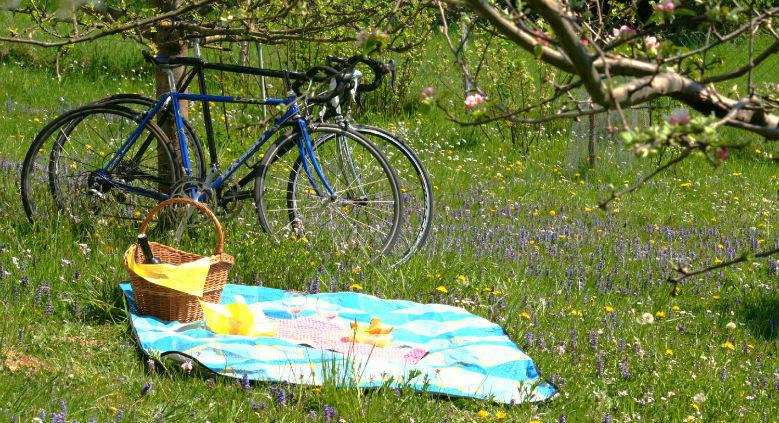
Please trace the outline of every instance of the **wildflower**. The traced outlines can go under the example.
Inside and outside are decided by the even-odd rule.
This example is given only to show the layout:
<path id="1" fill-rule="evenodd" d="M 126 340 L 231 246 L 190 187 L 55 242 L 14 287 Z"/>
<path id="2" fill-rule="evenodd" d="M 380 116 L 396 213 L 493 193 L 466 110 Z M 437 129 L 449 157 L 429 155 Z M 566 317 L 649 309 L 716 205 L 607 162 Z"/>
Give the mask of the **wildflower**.
<path id="1" fill-rule="evenodd" d="M 654 323 L 654 316 L 650 313 L 646 312 L 642 314 L 638 320 L 638 323 L 643 325 L 650 324 Z"/>
<path id="2" fill-rule="evenodd" d="M 336 409 L 326 404 L 323 408 L 323 416 L 325 421 L 330 421 L 335 419 L 337 414 Z"/>
<path id="3" fill-rule="evenodd" d="M 531 320 L 531 318 L 530 314 L 526 312 L 522 312 L 520 316 L 525 319 L 530 320 Z"/>
<path id="4" fill-rule="evenodd" d="M 728 151 L 726 149 L 722 148 L 718 148 L 716 152 L 717 157 L 722 161 L 726 161 L 728 159 L 729 155 Z"/>
<path id="5" fill-rule="evenodd" d="M 439 286 L 435 289 L 439 292 L 444 293 L 448 293 L 448 289 L 444 286 Z"/>
<path id="6" fill-rule="evenodd" d="M 693 402 L 698 404 L 702 404 L 707 399 L 705 394 L 703 393 L 697 393 L 692 399 Z"/>
<path id="7" fill-rule="evenodd" d="M 363 289 L 363 288 L 360 284 L 354 283 L 351 286 L 350 284 L 350 289 L 357 291 L 359 291 Z"/>
<path id="8" fill-rule="evenodd" d="M 186 372 L 189 373 L 191 372 L 193 368 L 193 364 L 191 360 L 187 360 L 181 364 L 181 368 Z"/>
<path id="9" fill-rule="evenodd" d="M 685 188 L 689 188 L 693 186 L 692 182 L 688 182 L 690 181 L 680 184 L 680 187 Z"/>
<path id="10" fill-rule="evenodd" d="M 581 317 L 583 314 L 580 310 L 574 309 L 572 310 L 571 310 L 570 314 L 574 316 Z"/>
<path id="11" fill-rule="evenodd" d="M 690 404 L 691 406 L 696 412 L 700 410 L 700 406 L 694 402 Z"/>
<path id="12" fill-rule="evenodd" d="M 713 295 L 712 298 L 713 300 L 718 301 L 722 298 L 721 297 L 720 295 Z"/>
<path id="13" fill-rule="evenodd" d="M 732 342 L 728 341 L 727 341 L 722 344 L 722 348 L 733 350 L 735 350 L 734 344 Z"/>
<path id="14" fill-rule="evenodd" d="M 555 210 L 551 210 L 548 212 L 549 216 L 553 217 L 556 216 L 556 212 Z"/>
<path id="15" fill-rule="evenodd" d="M 467 281 L 467 277 L 463 275 L 458 275 L 456 279 L 462 282 L 466 282 Z"/>
<path id="16" fill-rule="evenodd" d="M 655 315 L 656 317 L 661 319 L 666 317 L 666 313 L 663 311 L 659 311 L 655 313 Z"/>
<path id="17" fill-rule="evenodd" d="M 152 388 L 152 384 L 148 382 L 142 387 L 141 394 L 142 397 L 148 394 L 148 393 Z"/>
<path id="18" fill-rule="evenodd" d="M 673 350 L 669 348 L 668 348 L 665 350 L 665 354 L 669 356 L 673 356 Z"/>
<path id="19" fill-rule="evenodd" d="M 501 411 L 497 411 L 495 414 L 495 418 L 498 420 L 503 420 L 507 418 L 507 414 L 505 412 Z"/>
<path id="20" fill-rule="evenodd" d="M 250 380 L 249 379 L 248 374 L 244 373 L 243 377 L 242 378 L 241 385 L 244 390 L 247 391 L 251 388 Z"/>
<path id="21" fill-rule="evenodd" d="M 690 116 L 688 110 L 684 109 L 675 109 L 667 119 L 668 123 L 672 125 L 676 125 L 677 124 L 682 125 L 687 125 L 690 121 Z"/>
<path id="22" fill-rule="evenodd" d="M 609 313 L 611 313 L 615 311 L 616 310 L 612 307 L 608 305 L 603 308 L 604 312 Z"/>
<path id="23" fill-rule="evenodd" d="M 484 102 L 484 97 L 481 95 L 477 93 L 478 94 L 473 94 L 466 97 L 464 101 L 466 107 L 470 109 L 474 108 L 475 107 Z"/>
<path id="24" fill-rule="evenodd" d="M 675 305 L 670 308 L 674 311 L 679 311 L 681 310 L 679 306 Z"/>
<path id="25" fill-rule="evenodd" d="M 488 417 L 490 414 L 490 413 L 483 409 L 482 409 L 478 411 L 477 414 L 479 417 L 484 418 Z"/>
<path id="26" fill-rule="evenodd" d="M 734 322 L 730 322 L 726 324 L 726 328 L 729 330 L 735 330 L 737 326 L 736 325 Z"/>

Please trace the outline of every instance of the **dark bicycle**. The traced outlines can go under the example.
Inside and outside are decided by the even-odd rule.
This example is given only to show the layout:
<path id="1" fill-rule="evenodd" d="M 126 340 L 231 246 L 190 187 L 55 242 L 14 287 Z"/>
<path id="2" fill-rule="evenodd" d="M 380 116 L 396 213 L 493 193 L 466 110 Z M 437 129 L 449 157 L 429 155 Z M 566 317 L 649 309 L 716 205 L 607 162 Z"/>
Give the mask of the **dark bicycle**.
<path id="1" fill-rule="evenodd" d="M 208 63 L 197 57 L 146 57 L 166 70 L 172 87 L 180 87 L 164 95 L 146 112 L 124 107 L 130 103 L 149 103 L 140 97 L 117 96 L 64 114 L 53 121 L 39 134 L 28 152 L 22 172 L 22 196 L 25 209 L 31 220 L 57 209 L 76 221 L 93 215 L 117 219 L 139 219 L 153 204 L 172 196 L 184 196 L 224 206 L 253 195 L 260 222 L 265 230 L 276 235 L 323 241 L 338 253 L 376 256 L 388 253 L 396 240 L 402 212 L 402 200 L 396 177 L 387 161 L 371 142 L 348 128 L 311 126 L 303 115 L 309 104 L 324 103 L 344 92 L 351 83 L 351 76 L 328 67 L 316 67 L 305 73 L 279 71 L 242 66 Z M 250 147 L 222 172 L 218 164 L 209 102 L 218 102 L 286 106 L 286 112 Z M 290 89 L 292 83 L 336 81 L 334 88 L 318 96 L 299 96 L 292 90 L 287 98 L 266 98 L 260 99 L 209 95 L 206 90 L 205 69 L 282 78 Z M 201 102 L 211 162 L 206 170 L 201 143 L 179 112 L 178 100 Z M 293 129 L 282 135 L 261 155 L 256 153 L 272 136 L 290 125 Z M 190 69 L 180 81 L 175 81 L 171 68 L 187 65 Z M 48 193 L 35 185 L 35 172 L 44 172 Z M 174 124 L 177 142 L 172 142 L 160 126 Z M 196 77 L 199 83 L 200 95 L 183 92 Z M 283 180 L 287 186 L 280 192 L 268 185 L 274 180 Z M 51 137 L 54 142 L 48 158 L 43 153 L 43 147 Z M 54 207 L 42 206 L 46 193 L 53 197 Z M 239 179 L 235 174 L 244 164 L 251 170 Z M 253 182 L 254 189 L 242 189 Z M 256 155 L 262 158 L 251 163 Z"/>

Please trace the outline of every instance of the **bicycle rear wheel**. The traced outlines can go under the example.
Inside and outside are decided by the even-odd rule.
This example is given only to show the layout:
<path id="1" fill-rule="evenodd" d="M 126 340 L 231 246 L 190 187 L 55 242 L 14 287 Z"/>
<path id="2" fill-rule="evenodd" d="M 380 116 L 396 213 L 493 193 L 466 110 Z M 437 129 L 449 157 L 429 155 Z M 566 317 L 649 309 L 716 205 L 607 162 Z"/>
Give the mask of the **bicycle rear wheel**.
<path id="1" fill-rule="evenodd" d="M 255 197 L 260 223 L 266 231 L 279 238 L 304 239 L 320 254 L 332 254 L 337 262 L 344 257 L 358 262 L 376 259 L 391 251 L 396 240 L 402 211 L 402 201 L 399 187 L 394 173 L 386 160 L 372 144 L 355 132 L 331 127 L 313 128 L 310 132 L 315 153 L 324 175 L 336 194 L 332 198 L 314 175 L 320 193 L 314 189 L 305 170 L 306 165 L 313 172 L 311 160 L 304 162 L 297 145 L 297 132 L 274 143 L 265 155 L 260 165 L 255 183 Z"/>
<path id="2" fill-rule="evenodd" d="M 110 173 L 102 174 L 102 170 L 129 135 L 141 122 L 140 114 L 124 107 L 114 106 L 91 105 L 66 113 L 47 126 L 38 136 L 28 152 L 22 171 L 22 199 L 29 218 L 42 217 L 61 212 L 75 222 L 87 221 L 96 217 L 117 220 L 140 220 L 179 176 L 175 156 L 169 148 L 168 139 L 156 124 L 149 122 L 142 128 L 140 136 L 128 149 L 124 157 Z M 43 147 L 48 141 L 53 142 L 50 154 L 45 155 Z"/>

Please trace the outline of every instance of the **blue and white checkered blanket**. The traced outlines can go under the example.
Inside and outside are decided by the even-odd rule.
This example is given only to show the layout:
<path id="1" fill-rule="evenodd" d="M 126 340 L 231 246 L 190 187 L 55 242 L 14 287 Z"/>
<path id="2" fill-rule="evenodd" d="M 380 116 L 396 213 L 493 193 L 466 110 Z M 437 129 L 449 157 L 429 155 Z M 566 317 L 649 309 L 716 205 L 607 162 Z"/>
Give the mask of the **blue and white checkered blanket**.
<path id="1" fill-rule="evenodd" d="M 503 403 L 519 403 L 544 400 L 556 396 L 556 388 L 541 380 L 533 361 L 510 340 L 500 326 L 457 307 L 398 300 L 384 300 L 368 295 L 350 292 L 316 294 L 309 297 L 337 305 L 339 318 L 364 323 L 377 316 L 384 323 L 394 326 L 392 346 L 415 347 L 429 351 L 428 355 L 414 365 L 399 361 L 391 361 L 360 355 L 348 356 L 331 351 L 315 349 L 276 338 L 253 338 L 212 333 L 201 323 L 163 322 L 153 317 L 137 315 L 130 284 L 120 284 L 129 305 L 132 327 L 141 347 L 148 355 L 159 356 L 175 352 L 189 356 L 212 371 L 227 376 L 261 381 L 284 382 L 318 385 L 331 381 L 338 384 L 349 383 L 360 387 L 403 386 L 448 395 L 492 400 Z M 233 303 L 235 294 L 243 296 L 247 303 L 261 303 L 267 317 L 281 319 L 290 317 L 282 302 L 284 290 L 227 284 L 222 295 L 222 303 Z M 306 310 L 302 315 L 313 314 L 314 310 Z"/>

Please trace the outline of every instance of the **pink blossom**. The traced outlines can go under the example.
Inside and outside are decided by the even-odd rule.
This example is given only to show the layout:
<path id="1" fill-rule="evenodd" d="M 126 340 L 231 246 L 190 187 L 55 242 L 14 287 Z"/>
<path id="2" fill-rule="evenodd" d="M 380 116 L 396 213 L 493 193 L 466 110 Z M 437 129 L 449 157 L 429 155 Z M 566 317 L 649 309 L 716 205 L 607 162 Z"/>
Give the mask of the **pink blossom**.
<path id="1" fill-rule="evenodd" d="M 660 43 L 655 36 L 648 36 L 644 37 L 644 43 L 647 50 L 654 50 L 660 47 Z"/>
<path id="2" fill-rule="evenodd" d="M 676 124 L 685 125 L 690 122 L 690 116 L 688 110 L 684 109 L 675 109 L 672 113 L 667 120 L 669 124 L 676 125 Z"/>
<path id="3" fill-rule="evenodd" d="M 435 88 L 431 86 L 427 86 L 422 90 L 422 94 L 429 97 L 435 95 L 435 91 L 436 92 Z"/>
<path id="4" fill-rule="evenodd" d="M 722 161 L 726 161 L 728 159 L 729 155 L 728 151 L 726 149 L 722 148 L 718 148 L 716 152 L 717 157 Z"/>
<path id="5" fill-rule="evenodd" d="M 542 32 L 538 27 L 535 31 L 536 38 L 535 36 L 536 43 L 537 45 L 543 42 L 543 46 L 549 46 L 549 41 L 545 38 L 549 36 L 549 32 Z"/>
<path id="6" fill-rule="evenodd" d="M 775 88 L 778 92 L 779 90 L 779 84 L 778 82 L 775 86 Z"/>
<path id="7" fill-rule="evenodd" d="M 627 26 L 628 25 L 622 25 L 622 26 L 618 28 L 614 28 L 612 31 L 614 38 L 628 38 L 631 36 L 636 34 L 636 30 Z"/>
<path id="8" fill-rule="evenodd" d="M 466 107 L 470 109 L 475 107 L 484 102 L 484 97 L 479 94 L 474 94 L 466 97 L 464 101 Z"/>
<path id="9" fill-rule="evenodd" d="M 673 12 L 675 9 L 675 3 L 671 0 L 664 0 L 660 2 L 659 2 L 654 5 L 654 9 L 657 11 L 664 12 Z"/>

